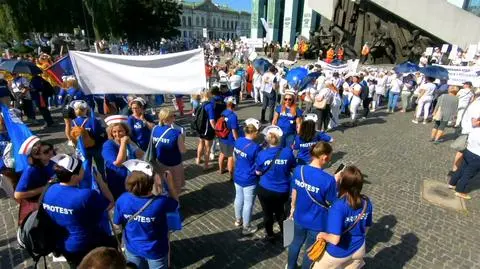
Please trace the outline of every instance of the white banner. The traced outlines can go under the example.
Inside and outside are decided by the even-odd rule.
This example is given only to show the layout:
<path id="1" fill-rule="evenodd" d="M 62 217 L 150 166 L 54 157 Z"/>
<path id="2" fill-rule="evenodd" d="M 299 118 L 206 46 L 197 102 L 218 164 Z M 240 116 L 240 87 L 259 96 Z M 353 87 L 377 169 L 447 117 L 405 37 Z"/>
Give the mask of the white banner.
<path id="1" fill-rule="evenodd" d="M 347 63 L 339 65 L 332 65 L 320 60 L 315 64 L 319 64 L 322 68 L 322 70 L 326 70 L 327 71 L 343 73 L 344 72 L 356 72 L 358 67 L 359 62 L 359 58 L 355 60 L 348 60 Z"/>
<path id="2" fill-rule="evenodd" d="M 244 41 L 249 47 L 254 48 L 263 48 L 263 39 L 259 38 L 246 38 Z"/>
<path id="3" fill-rule="evenodd" d="M 194 94 L 205 88 L 206 79 L 203 48 L 188 51 L 161 55 L 145 56 L 132 56 L 100 54 L 76 51 L 70 51 L 69 54 L 74 70 L 80 86 L 86 94 L 161 94 L 165 93 L 180 94 Z"/>
<path id="4" fill-rule="evenodd" d="M 439 66 L 443 67 L 448 70 L 449 78 L 448 83 L 449 85 L 453 85 L 462 86 L 464 82 L 471 81 L 474 87 L 480 87 L 480 66 L 474 67 L 476 66 L 453 66 L 441 65 Z"/>

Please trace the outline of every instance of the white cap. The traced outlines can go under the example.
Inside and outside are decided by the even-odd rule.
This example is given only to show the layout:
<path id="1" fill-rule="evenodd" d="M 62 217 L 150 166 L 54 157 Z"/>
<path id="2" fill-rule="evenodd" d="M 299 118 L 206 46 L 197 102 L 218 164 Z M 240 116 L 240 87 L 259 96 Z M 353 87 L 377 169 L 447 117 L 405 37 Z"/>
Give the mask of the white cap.
<path id="1" fill-rule="evenodd" d="M 108 117 L 104 120 L 107 126 L 110 126 L 111 124 L 120 123 L 126 123 L 128 120 L 128 116 L 122 115 L 113 115 Z"/>
<path id="2" fill-rule="evenodd" d="M 319 121 L 318 120 L 318 116 L 316 114 L 312 113 L 309 113 L 304 115 L 304 119 L 305 121 L 310 120 L 311 120 L 315 122 Z"/>
<path id="3" fill-rule="evenodd" d="M 75 100 L 71 102 L 70 101 L 70 106 L 76 110 L 79 109 L 84 109 L 88 108 L 88 105 L 86 101 L 82 100 Z"/>
<path id="4" fill-rule="evenodd" d="M 266 136 L 271 133 L 273 133 L 280 137 L 283 135 L 283 131 L 277 126 L 273 125 L 269 125 L 271 126 L 267 126 L 264 130 L 263 128 L 262 134 L 264 134 Z"/>
<path id="5" fill-rule="evenodd" d="M 132 159 L 124 162 L 123 164 L 130 172 L 137 171 L 145 173 L 148 176 L 153 176 L 153 167 L 150 163 L 137 159 Z"/>
<path id="6" fill-rule="evenodd" d="M 33 136 L 28 137 L 22 144 L 19 151 L 19 154 L 25 155 L 29 155 L 30 154 L 32 149 L 36 143 L 40 141 L 40 138 L 36 136 L 32 135 Z"/>
<path id="7" fill-rule="evenodd" d="M 255 126 L 255 127 L 258 131 L 260 128 L 260 123 L 257 119 L 251 118 L 249 118 L 245 120 L 245 125 L 251 125 Z"/>
<path id="8" fill-rule="evenodd" d="M 142 106 L 145 106 L 146 104 L 146 102 L 143 98 L 139 97 L 135 97 L 135 98 L 131 100 L 129 105 L 131 105 L 131 103 L 135 101 L 141 103 Z"/>
<path id="9" fill-rule="evenodd" d="M 225 98 L 224 101 L 226 104 L 231 103 L 236 105 L 236 101 L 234 97 L 233 96 L 229 96 Z"/>
<path id="10" fill-rule="evenodd" d="M 75 170 L 80 163 L 78 159 L 72 156 L 70 156 L 66 154 L 59 154 L 55 156 L 50 159 L 59 166 L 60 166 L 66 169 L 67 171 L 72 172 Z"/>
<path id="11" fill-rule="evenodd" d="M 295 96 L 295 91 L 292 89 L 286 89 L 285 92 L 284 96 L 285 95 L 290 95 Z"/>

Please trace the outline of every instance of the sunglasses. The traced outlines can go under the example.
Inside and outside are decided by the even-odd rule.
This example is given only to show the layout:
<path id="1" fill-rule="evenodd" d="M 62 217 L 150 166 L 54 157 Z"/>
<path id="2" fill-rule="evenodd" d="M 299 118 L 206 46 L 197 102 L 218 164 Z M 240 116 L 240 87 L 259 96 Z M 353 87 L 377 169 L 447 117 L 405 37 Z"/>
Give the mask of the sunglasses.
<path id="1" fill-rule="evenodd" d="M 293 101 L 293 99 L 291 98 L 284 98 L 284 101 Z"/>

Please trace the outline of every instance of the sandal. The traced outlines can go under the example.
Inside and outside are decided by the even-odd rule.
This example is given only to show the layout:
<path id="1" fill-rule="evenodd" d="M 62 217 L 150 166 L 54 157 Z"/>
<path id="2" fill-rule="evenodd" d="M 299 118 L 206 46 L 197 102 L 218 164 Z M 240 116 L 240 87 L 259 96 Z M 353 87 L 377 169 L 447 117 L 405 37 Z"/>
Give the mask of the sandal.
<path id="1" fill-rule="evenodd" d="M 455 189 L 455 186 L 453 185 L 448 184 L 448 189 Z"/>
<path id="2" fill-rule="evenodd" d="M 196 158 L 195 163 L 196 161 L 197 166 L 198 165 L 201 163 L 201 159 Z"/>
<path id="3" fill-rule="evenodd" d="M 457 192 L 455 192 L 455 195 L 460 198 L 467 200 L 473 199 L 472 198 L 470 195 Z"/>

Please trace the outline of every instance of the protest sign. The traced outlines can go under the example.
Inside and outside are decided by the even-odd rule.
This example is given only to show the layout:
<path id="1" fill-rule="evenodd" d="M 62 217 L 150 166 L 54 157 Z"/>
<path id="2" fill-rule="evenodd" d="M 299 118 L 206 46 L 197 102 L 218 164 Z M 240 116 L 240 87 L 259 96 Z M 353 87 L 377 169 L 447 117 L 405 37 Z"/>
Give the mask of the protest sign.
<path id="1" fill-rule="evenodd" d="M 319 60 L 316 64 L 319 64 L 322 68 L 322 70 L 341 73 L 346 72 L 356 72 L 359 63 L 359 59 L 355 59 L 357 60 L 349 60 L 344 64 L 339 65 L 335 65 L 329 64 L 323 61 Z"/>
<path id="2" fill-rule="evenodd" d="M 449 45 L 447 44 L 443 44 L 441 51 L 442 53 L 446 53 L 448 51 Z"/>
<path id="3" fill-rule="evenodd" d="M 438 65 L 448 70 L 449 78 L 448 83 L 449 85 L 453 85 L 462 86 L 464 82 L 469 81 L 476 87 L 479 87 L 480 79 L 479 81 L 480 75 L 480 66 L 456 66 Z"/>

